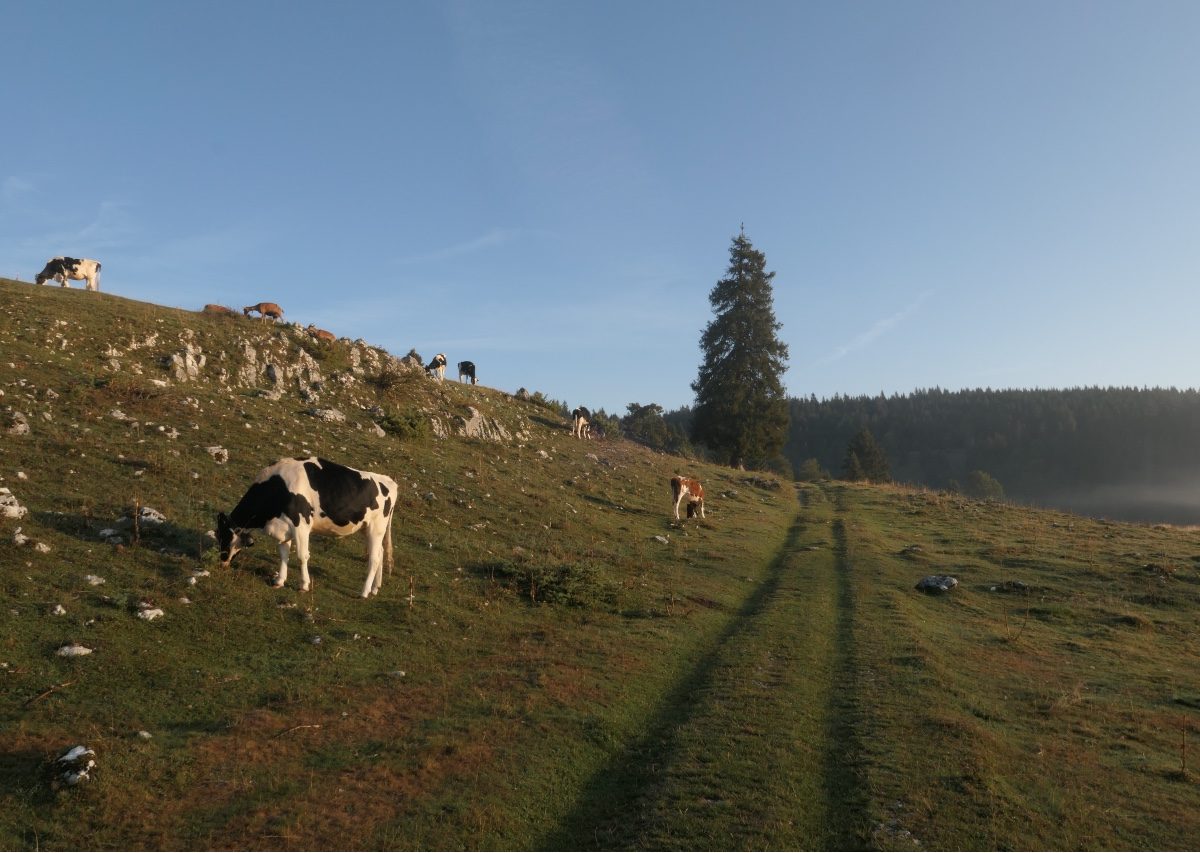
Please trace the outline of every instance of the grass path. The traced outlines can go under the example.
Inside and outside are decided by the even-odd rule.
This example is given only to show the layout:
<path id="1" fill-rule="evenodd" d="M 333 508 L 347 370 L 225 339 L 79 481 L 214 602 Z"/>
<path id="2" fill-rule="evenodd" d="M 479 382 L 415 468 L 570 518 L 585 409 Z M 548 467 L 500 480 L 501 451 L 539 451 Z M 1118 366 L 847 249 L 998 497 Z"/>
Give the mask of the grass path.
<path id="1" fill-rule="evenodd" d="M 664 697 L 643 735 L 627 745 L 586 785 L 574 811 L 539 843 L 544 848 L 720 848 L 731 849 L 860 848 L 865 837 L 852 727 L 853 605 L 842 527 L 821 492 L 808 490 L 785 541 L 760 580 L 708 649 Z"/>

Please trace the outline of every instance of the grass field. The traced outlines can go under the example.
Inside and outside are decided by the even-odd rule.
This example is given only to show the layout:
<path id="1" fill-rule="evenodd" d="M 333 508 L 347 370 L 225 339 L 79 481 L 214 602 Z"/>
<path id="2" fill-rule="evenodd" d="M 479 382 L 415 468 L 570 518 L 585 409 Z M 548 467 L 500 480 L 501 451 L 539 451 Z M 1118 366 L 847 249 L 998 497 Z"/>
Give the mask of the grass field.
<path id="1" fill-rule="evenodd" d="M 892 487 L 793 484 L 653 453 L 624 441 L 576 442 L 556 411 L 490 388 L 435 384 L 348 340 L 319 347 L 290 328 L 144 305 L 114 296 L 0 282 L 0 434 L 22 413 L 30 433 L 0 436 L 0 480 L 29 510 L 23 519 L 0 519 L 0 846 L 6 849 L 617 848 L 1188 848 L 1200 834 L 1200 798 L 1190 749 L 1200 707 L 1194 650 L 1200 589 L 1200 538 L 1194 530 L 1115 524 Z M 268 587 L 276 552 L 263 541 L 221 571 L 206 533 L 265 464 L 309 452 L 393 476 L 402 488 L 395 532 L 396 568 L 376 600 L 358 599 L 366 563 L 360 539 L 313 541 L 313 593 Z M 700 476 L 709 492 L 707 521 L 673 522 L 667 480 L 674 472 Z M 54 759 L 78 743 L 95 749 L 97 768 L 89 783 L 56 789 Z M 916 593 L 913 583 L 930 573 L 953 573 L 961 585 L 944 598 Z M 498 441 L 453 435 L 456 425 L 480 415 L 509 437 Z M 192 377 L 179 378 L 169 359 L 192 345 L 206 357 Z M 162 511 L 163 525 L 118 525 L 138 505 Z M 68 642 L 95 650 L 73 660 L 55 655 Z M 326 423 L 307 412 L 335 407 L 346 420 Z M 155 622 L 137 618 L 144 603 L 165 611 Z M 205 448 L 228 450 L 222 465 Z"/>

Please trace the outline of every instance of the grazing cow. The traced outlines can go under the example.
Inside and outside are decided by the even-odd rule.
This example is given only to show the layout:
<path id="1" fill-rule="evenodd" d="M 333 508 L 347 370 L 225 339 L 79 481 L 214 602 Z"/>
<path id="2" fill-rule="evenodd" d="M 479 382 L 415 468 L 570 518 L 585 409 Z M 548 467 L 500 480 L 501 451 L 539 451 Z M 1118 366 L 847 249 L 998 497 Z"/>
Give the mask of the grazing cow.
<path id="1" fill-rule="evenodd" d="M 336 337 L 333 333 L 323 329 L 317 328 L 311 324 L 306 331 L 319 341 L 326 343 L 331 343 L 335 341 Z"/>
<path id="2" fill-rule="evenodd" d="M 572 431 L 572 435 L 578 438 L 590 438 L 590 426 L 591 412 L 585 407 L 581 406 L 572 411 L 572 418 L 573 422 Z"/>
<path id="3" fill-rule="evenodd" d="M 301 591 L 311 589 L 308 569 L 310 533 L 346 536 L 361 530 L 367 540 L 368 572 L 361 594 L 364 599 L 380 590 L 385 561 L 390 571 L 392 564 L 391 526 L 398 489 L 394 480 L 385 475 L 356 470 L 321 458 L 286 458 L 262 471 L 229 516 L 217 513 L 217 538 L 222 566 L 227 567 L 240 548 L 251 543 L 246 532 L 260 529 L 279 542 L 280 566 L 274 584 L 275 588 L 283 587 L 287 577 L 290 544 L 294 542 L 300 562 Z"/>
<path id="4" fill-rule="evenodd" d="M 203 309 L 203 313 L 224 316 L 236 316 L 236 312 L 232 308 L 217 304 L 206 304 Z"/>
<path id="5" fill-rule="evenodd" d="M 686 498 L 687 502 L 687 519 L 694 517 L 698 508 L 700 517 L 705 519 L 704 502 L 704 488 L 698 480 L 692 478 L 676 476 L 671 479 L 671 484 L 674 503 L 674 513 L 676 521 L 680 519 L 679 510 L 680 503 Z"/>
<path id="6" fill-rule="evenodd" d="M 476 373 L 476 369 L 474 363 L 470 361 L 462 361 L 457 364 L 459 381 L 462 382 L 464 377 L 469 378 L 472 385 L 477 384 Z"/>
<path id="7" fill-rule="evenodd" d="M 244 316 L 249 317 L 252 312 L 258 312 L 265 323 L 266 318 L 270 317 L 276 320 L 281 320 L 283 317 L 283 310 L 278 304 L 267 302 L 261 302 L 255 305 L 244 307 L 243 312 Z"/>
<path id="8" fill-rule="evenodd" d="M 443 353 L 438 353 L 425 368 L 428 375 L 435 376 L 439 383 L 444 381 L 444 376 L 447 359 Z"/>
<path id="9" fill-rule="evenodd" d="M 69 287 L 69 280 L 85 280 L 87 291 L 97 291 L 99 287 L 99 281 L 101 265 L 98 261 L 87 259 L 80 259 L 61 256 L 56 256 L 48 261 L 42 271 L 37 275 L 35 281 L 40 286 L 53 279 L 58 281 L 62 287 Z"/>

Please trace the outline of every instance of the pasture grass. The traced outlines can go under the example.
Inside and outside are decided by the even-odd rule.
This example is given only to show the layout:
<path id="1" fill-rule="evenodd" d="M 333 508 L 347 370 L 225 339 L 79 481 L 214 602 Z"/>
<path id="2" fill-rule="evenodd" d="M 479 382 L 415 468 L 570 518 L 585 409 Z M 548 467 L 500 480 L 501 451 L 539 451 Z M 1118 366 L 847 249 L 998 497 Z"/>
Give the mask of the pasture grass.
<path id="1" fill-rule="evenodd" d="M 340 340 L 316 352 L 287 327 L 150 306 L 113 296 L 0 281 L 0 404 L 29 416 L 30 435 L 0 437 L 0 484 L 12 489 L 30 515 L 0 522 L 0 844 L 5 849 L 613 848 L 628 849 L 1190 848 L 1200 833 L 1194 743 L 1200 699 L 1195 673 L 1200 545 L 1197 530 L 1110 523 L 896 487 L 827 483 L 781 488 L 759 476 L 659 455 L 624 441 L 576 442 L 555 410 L 482 386 L 436 385 L 420 374 L 360 366 L 364 351 Z M 361 539 L 313 541 L 313 593 L 270 589 L 276 550 L 263 540 L 222 571 L 206 533 L 262 467 L 283 456 L 316 454 L 391 475 L 399 482 L 395 569 L 376 600 L 358 599 L 366 565 Z M 319 403 L 301 399 L 293 383 L 277 398 L 219 381 L 240 371 L 247 347 L 284 365 L 303 350 L 324 372 Z M 426 418 L 449 424 L 469 406 L 505 425 L 512 442 L 436 437 Z M 707 485 L 708 520 L 671 520 L 669 476 L 698 475 Z M 52 760 L 79 742 L 96 749 L 98 769 L 91 784 L 55 790 Z M 162 510 L 168 521 L 108 545 L 98 534 L 139 505 Z M 163 365 L 189 333 L 209 359 L 196 381 L 175 382 Z M 945 597 L 923 596 L 912 585 L 933 572 L 956 575 L 961 585 Z M 323 423 L 305 413 L 316 404 L 345 412 L 345 423 Z M 72 641 L 95 649 L 87 658 L 61 659 L 54 651 Z M 136 618 L 143 601 L 167 612 L 153 623 Z M 17 527 L 51 552 L 13 543 Z M 218 465 L 205 447 L 227 448 L 230 462 Z"/>

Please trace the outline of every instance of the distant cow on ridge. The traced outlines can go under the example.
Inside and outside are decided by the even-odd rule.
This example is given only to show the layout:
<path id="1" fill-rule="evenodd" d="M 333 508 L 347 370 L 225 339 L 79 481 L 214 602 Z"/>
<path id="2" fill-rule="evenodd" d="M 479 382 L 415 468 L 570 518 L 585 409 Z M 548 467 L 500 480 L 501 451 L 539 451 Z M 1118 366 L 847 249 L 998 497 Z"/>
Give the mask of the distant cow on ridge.
<path id="1" fill-rule="evenodd" d="M 460 361 L 457 366 L 459 379 L 461 383 L 465 377 L 469 379 L 472 385 L 477 384 L 475 363 L 469 361 Z"/>
<path id="2" fill-rule="evenodd" d="M 85 280 L 87 291 L 98 291 L 101 266 L 99 261 L 88 259 L 80 259 L 61 256 L 56 256 L 48 261 L 41 272 L 37 275 L 35 281 L 40 286 L 53 279 L 58 281 L 62 287 L 69 287 L 69 280 Z"/>
<path id="3" fill-rule="evenodd" d="M 393 559 L 391 529 L 398 489 L 396 482 L 388 476 L 354 469 L 320 458 L 286 458 L 263 470 L 228 516 L 221 512 L 217 516 L 217 541 L 222 566 L 227 567 L 240 548 L 253 543 L 247 535 L 248 531 L 260 529 L 279 542 L 280 566 L 273 586 L 282 588 L 287 578 L 290 543 L 294 543 L 300 561 L 301 591 L 309 591 L 311 584 L 308 568 L 310 533 L 343 536 L 362 530 L 368 544 L 368 574 L 361 593 L 363 599 L 379 592 L 385 563 L 390 570 Z"/>
<path id="4" fill-rule="evenodd" d="M 572 411 L 572 435 L 578 438 L 590 438 L 590 428 L 591 412 L 585 407 L 581 406 Z"/>
<path id="5" fill-rule="evenodd" d="M 261 318 L 264 322 L 269 317 L 278 320 L 283 319 L 283 310 L 277 303 L 261 302 L 255 305 L 244 307 L 243 312 L 244 316 L 249 317 L 252 312 L 258 312 Z"/>
<path id="6" fill-rule="evenodd" d="M 444 376 L 447 359 L 443 353 L 438 353 L 425 368 L 428 375 L 435 377 L 439 383 L 444 381 Z"/>

